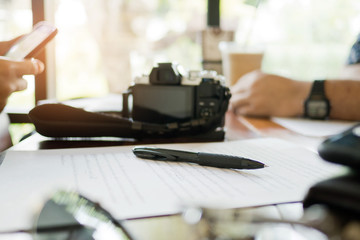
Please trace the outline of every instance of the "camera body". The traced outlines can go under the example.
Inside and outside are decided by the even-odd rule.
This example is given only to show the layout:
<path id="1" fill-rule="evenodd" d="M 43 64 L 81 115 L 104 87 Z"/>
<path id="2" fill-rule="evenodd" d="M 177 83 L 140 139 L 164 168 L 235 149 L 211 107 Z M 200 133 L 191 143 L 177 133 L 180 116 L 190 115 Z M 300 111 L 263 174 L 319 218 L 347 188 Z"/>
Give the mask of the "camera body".
<path id="1" fill-rule="evenodd" d="M 203 124 L 207 130 L 223 126 L 225 113 L 227 109 L 229 100 L 231 95 L 229 90 L 224 84 L 224 77 L 213 71 L 197 71 L 183 72 L 178 65 L 171 63 L 159 63 L 158 66 L 153 68 L 149 75 L 145 75 L 135 78 L 134 83 L 123 96 L 124 102 L 123 111 L 126 117 L 130 117 L 135 121 L 158 124 L 178 123 L 184 126 L 187 124 L 189 129 L 194 125 Z M 127 97 L 132 94 L 132 106 L 129 107 Z"/>

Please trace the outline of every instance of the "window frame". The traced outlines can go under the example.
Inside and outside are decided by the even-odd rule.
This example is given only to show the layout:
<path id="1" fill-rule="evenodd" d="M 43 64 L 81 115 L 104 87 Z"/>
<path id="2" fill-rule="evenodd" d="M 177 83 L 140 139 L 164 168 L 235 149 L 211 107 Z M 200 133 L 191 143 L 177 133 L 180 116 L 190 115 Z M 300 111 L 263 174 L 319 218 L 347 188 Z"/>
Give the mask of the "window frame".
<path id="1" fill-rule="evenodd" d="M 35 76 L 35 105 L 38 101 L 43 100 L 48 98 L 47 89 L 47 73 L 46 68 L 42 73 Z M 31 7 L 33 19 L 33 25 L 41 21 L 45 21 L 45 11 L 44 0 L 31 0 Z M 23 112 L 7 112 L 11 123 L 31 123 L 31 122 L 28 116 L 28 112 L 24 110 Z M 45 63 L 47 62 L 46 53 L 46 49 L 45 49 L 39 53 L 36 58 Z"/>

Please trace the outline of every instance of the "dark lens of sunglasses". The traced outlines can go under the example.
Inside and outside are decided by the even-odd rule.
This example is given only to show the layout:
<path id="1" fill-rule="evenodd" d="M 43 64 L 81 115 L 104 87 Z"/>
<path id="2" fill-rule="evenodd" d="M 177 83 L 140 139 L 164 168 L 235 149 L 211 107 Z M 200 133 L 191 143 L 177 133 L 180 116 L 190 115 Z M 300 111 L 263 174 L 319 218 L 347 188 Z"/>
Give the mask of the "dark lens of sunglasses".
<path id="1" fill-rule="evenodd" d="M 97 240 L 107 239 L 108 240 L 130 240 L 132 239 L 130 235 L 119 222 L 114 219 L 111 215 L 97 204 L 74 192 L 68 192 L 60 191 L 55 193 L 51 199 L 46 202 L 38 217 L 36 228 L 36 233 L 34 237 L 37 240 L 86 240 L 92 239 Z"/>

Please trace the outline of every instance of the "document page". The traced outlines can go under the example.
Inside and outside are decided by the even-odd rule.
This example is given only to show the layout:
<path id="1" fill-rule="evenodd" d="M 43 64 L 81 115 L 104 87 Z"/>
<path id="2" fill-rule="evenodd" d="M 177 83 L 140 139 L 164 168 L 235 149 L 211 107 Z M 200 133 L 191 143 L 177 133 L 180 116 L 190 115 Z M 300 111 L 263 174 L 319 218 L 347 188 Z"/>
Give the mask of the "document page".
<path id="1" fill-rule="evenodd" d="M 299 118 L 285 118 L 273 117 L 272 121 L 286 128 L 295 132 L 306 136 L 317 137 L 328 137 L 332 135 L 338 134 L 342 132 L 359 123 L 360 122 L 352 121 L 328 120 L 318 120 Z"/>
<path id="2" fill-rule="evenodd" d="M 33 226 L 32 221 L 46 199 L 57 189 L 77 191 L 94 201 L 98 202 L 118 219 L 126 219 L 179 213 L 184 206 L 191 204 L 227 207 L 244 207 L 286 202 L 301 201 L 311 185 L 318 181 L 342 172 L 342 168 L 321 160 L 316 153 L 284 141 L 276 139 L 255 139 L 229 142 L 209 143 L 152 145 L 153 146 L 182 150 L 209 152 L 241 156 L 263 162 L 268 167 L 254 170 L 244 170 L 224 169 L 201 166 L 189 163 L 180 163 L 148 160 L 136 158 L 130 146 L 32 151 L 9 151 L 0 167 L 0 190 L 1 194 L 0 203 L 0 230 L 22 229 Z"/>

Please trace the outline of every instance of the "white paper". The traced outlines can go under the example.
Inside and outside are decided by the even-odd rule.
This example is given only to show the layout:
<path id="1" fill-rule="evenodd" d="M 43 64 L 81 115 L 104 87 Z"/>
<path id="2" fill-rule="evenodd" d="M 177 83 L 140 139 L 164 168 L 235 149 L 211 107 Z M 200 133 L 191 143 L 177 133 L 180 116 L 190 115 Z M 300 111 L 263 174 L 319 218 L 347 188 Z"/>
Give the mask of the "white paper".
<path id="1" fill-rule="evenodd" d="M 225 207 L 243 207 L 285 202 L 301 201 L 309 188 L 315 182 L 338 173 L 342 168 L 323 161 L 313 152 L 281 140 L 273 139 L 257 139 L 251 140 L 215 143 L 175 144 L 160 146 L 176 149 L 212 152 L 244 156 L 265 163 L 269 167 L 255 170 L 236 170 L 205 167 L 187 163 L 180 163 L 153 161 L 136 158 L 131 151 L 132 146 L 31 151 L 9 151 L 0 168 L 0 229 L 5 230 L 28 228 L 32 226 L 33 216 L 40 208 L 45 199 L 58 189 L 76 190 L 93 200 L 99 202 L 118 219 L 153 216 L 178 213 L 183 205 L 190 202 L 205 205 L 209 204 L 221 205 Z"/>
<path id="2" fill-rule="evenodd" d="M 333 135 L 338 134 L 344 131 L 357 124 L 359 122 L 351 121 L 327 120 L 317 120 L 298 118 L 285 118 L 273 117 L 272 121 L 286 128 L 295 132 L 306 136 L 317 137 L 327 137 Z"/>

